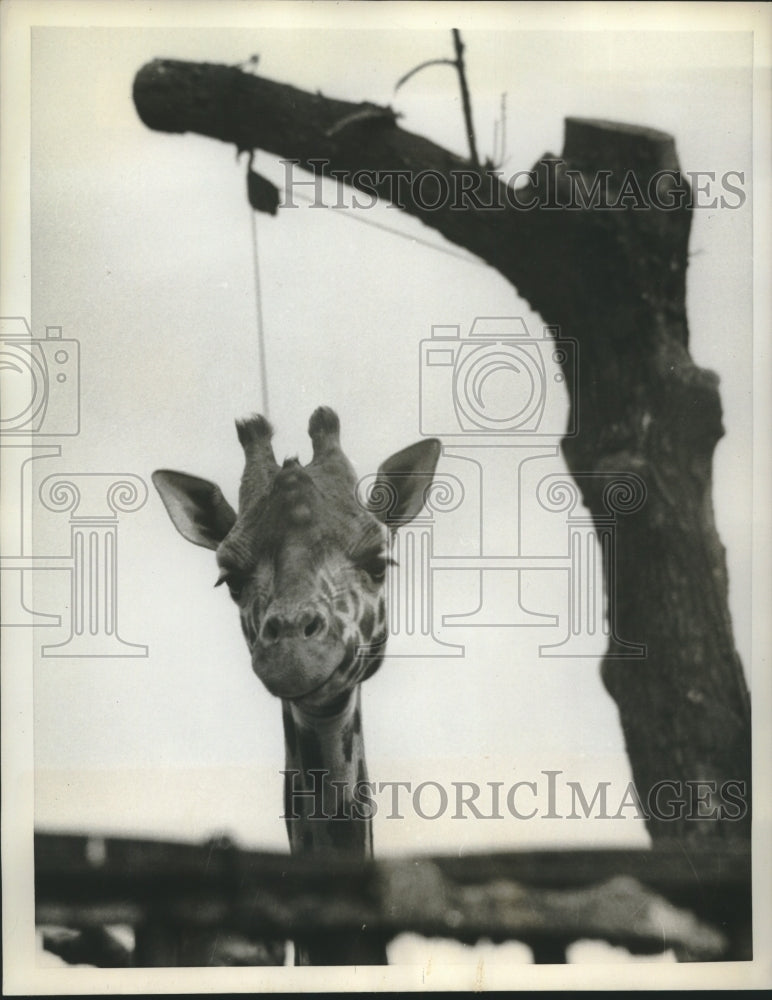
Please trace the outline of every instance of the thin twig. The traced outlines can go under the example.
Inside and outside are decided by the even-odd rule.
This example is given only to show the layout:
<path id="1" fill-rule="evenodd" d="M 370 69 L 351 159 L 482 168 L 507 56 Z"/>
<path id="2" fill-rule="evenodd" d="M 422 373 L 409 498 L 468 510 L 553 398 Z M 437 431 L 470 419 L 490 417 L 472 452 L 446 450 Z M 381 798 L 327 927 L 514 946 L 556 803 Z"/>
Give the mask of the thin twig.
<path id="1" fill-rule="evenodd" d="M 452 31 L 456 55 L 456 66 L 459 78 L 464 116 L 470 151 L 470 157 L 474 166 L 479 168 L 479 162 L 472 119 L 472 113 L 463 57 L 464 46 L 458 29 L 453 27 Z"/>
<path id="2" fill-rule="evenodd" d="M 426 67 L 438 65 L 447 65 L 456 66 L 457 64 L 455 60 L 444 58 L 440 58 L 425 61 L 414 67 L 400 78 L 397 82 L 394 88 L 395 92 L 414 75 Z"/>
<path id="3" fill-rule="evenodd" d="M 503 92 L 501 96 L 501 104 L 500 108 L 501 120 L 501 131 L 500 135 L 501 141 L 500 165 L 503 165 L 506 158 L 506 118 L 507 112 L 506 105 L 507 93 Z"/>

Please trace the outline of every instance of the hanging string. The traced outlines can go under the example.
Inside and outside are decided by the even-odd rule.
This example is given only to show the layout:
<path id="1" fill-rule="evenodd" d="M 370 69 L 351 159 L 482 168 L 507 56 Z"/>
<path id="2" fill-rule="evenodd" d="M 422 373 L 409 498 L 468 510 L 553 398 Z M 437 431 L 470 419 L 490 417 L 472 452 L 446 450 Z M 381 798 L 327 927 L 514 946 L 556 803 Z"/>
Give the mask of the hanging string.
<path id="1" fill-rule="evenodd" d="M 462 253 L 410 234 L 374 220 L 369 219 L 352 212 L 339 212 L 345 219 L 367 225 L 404 239 L 412 244 L 424 246 L 430 249 L 459 259 L 475 266 L 484 267 L 489 266 L 486 262 L 467 253 Z M 297 198 L 310 204 L 333 211 L 337 210 L 335 206 L 319 203 L 316 198 L 306 195 L 302 192 L 292 190 L 292 198 Z"/>
<path id="2" fill-rule="evenodd" d="M 257 224 L 258 213 L 250 204 L 250 230 L 251 234 L 258 348 L 258 362 L 263 415 L 270 420 L 265 329 L 262 304 L 262 294 L 260 276 Z M 407 240 L 413 244 L 418 244 L 439 252 L 458 258 L 476 266 L 488 267 L 486 263 L 474 257 L 408 234 L 385 224 L 346 212 L 345 217 Z M 247 167 L 248 174 L 252 171 L 256 158 L 256 151 L 251 149 Z M 293 192 L 294 196 L 311 203 L 313 199 L 299 192 Z M 325 209 L 331 207 L 324 204 Z"/>
<path id="3" fill-rule="evenodd" d="M 258 345 L 258 361 L 259 367 L 262 404 L 262 414 L 270 421 L 270 410 L 269 405 L 265 335 L 262 304 L 258 248 L 257 221 L 258 213 L 250 206 L 253 265 L 256 311 L 256 318 Z M 247 170 L 251 171 L 257 154 L 253 149 L 250 153 Z"/>

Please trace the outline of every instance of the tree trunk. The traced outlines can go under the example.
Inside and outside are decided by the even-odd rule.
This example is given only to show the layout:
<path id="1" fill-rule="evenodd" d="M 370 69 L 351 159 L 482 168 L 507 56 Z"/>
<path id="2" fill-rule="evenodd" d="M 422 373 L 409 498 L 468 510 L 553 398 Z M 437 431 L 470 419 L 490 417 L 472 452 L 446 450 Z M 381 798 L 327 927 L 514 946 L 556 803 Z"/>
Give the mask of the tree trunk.
<path id="1" fill-rule="evenodd" d="M 647 647 L 644 659 L 623 659 L 613 638 L 601 667 L 604 683 L 618 706 L 637 791 L 645 807 L 663 780 L 677 783 L 664 788 L 647 826 L 653 838 L 676 837 L 683 841 L 748 837 L 750 828 L 750 704 L 742 668 L 734 646 L 728 606 L 725 555 L 715 528 L 711 499 L 711 455 L 723 432 L 717 376 L 695 366 L 688 352 L 685 288 L 691 192 L 680 174 L 672 137 L 652 130 L 597 121 L 567 120 L 563 158 L 545 154 L 521 189 L 509 188 L 490 166 L 479 169 L 422 137 L 399 129 L 392 109 L 333 100 L 223 66 L 156 60 L 138 72 L 133 98 L 141 118 L 150 128 L 170 132 L 194 131 L 248 149 L 259 148 L 365 191 L 373 190 L 496 268 L 543 318 L 579 343 L 578 364 L 564 360 L 579 433 L 563 440 L 564 457 L 597 524 L 605 519 L 611 490 L 629 511 L 617 518 L 616 633 Z M 619 474 L 639 495 L 619 496 Z M 677 798 L 686 804 L 680 810 L 667 804 Z"/>

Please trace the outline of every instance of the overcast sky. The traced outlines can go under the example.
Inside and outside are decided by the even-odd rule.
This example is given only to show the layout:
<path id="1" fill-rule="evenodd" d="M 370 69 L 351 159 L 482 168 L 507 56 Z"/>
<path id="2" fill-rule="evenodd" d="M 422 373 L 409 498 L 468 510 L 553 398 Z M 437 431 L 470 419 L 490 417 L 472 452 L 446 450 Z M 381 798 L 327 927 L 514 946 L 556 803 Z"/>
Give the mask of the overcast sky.
<path id="1" fill-rule="evenodd" d="M 452 55 L 449 19 L 441 7 L 431 28 L 304 27 L 276 28 L 276 15 L 256 4 L 253 21 L 236 29 L 41 27 L 32 36 L 32 323 L 36 336 L 53 324 L 81 343 L 81 432 L 62 442 L 62 457 L 37 462 L 38 480 L 53 472 L 131 472 L 147 481 L 155 467 L 177 468 L 216 480 L 234 501 L 242 457 L 232 420 L 261 408 L 250 213 L 245 196 L 244 169 L 233 148 L 201 137 L 152 133 L 138 119 L 131 98 L 132 78 L 154 57 L 236 63 L 258 53 L 260 74 L 328 95 L 394 105 L 405 128 L 466 153 L 457 83 L 449 67 L 426 69 L 394 95 L 394 82 L 418 61 Z M 147 659 L 35 659 L 36 820 L 41 827 L 199 838 L 223 829 L 245 844 L 285 847 L 280 798 L 283 751 L 279 705 L 253 678 L 234 609 L 216 581 L 213 555 L 181 540 L 153 492 L 141 511 L 121 517 L 118 569 L 120 632 L 124 640 L 149 646 Z M 363 214 L 304 207 L 258 218 L 259 263 L 271 409 L 277 455 L 311 455 L 305 429 L 311 410 L 324 402 L 341 414 L 344 447 L 361 474 L 419 436 L 419 345 L 437 323 L 468 327 L 477 315 L 523 316 L 536 336 L 541 323 L 498 274 L 385 204 Z M 546 660 L 537 655 L 544 629 L 439 629 L 441 615 L 473 609 L 477 596 L 475 579 L 437 573 L 436 623 L 444 641 L 464 646 L 464 656 L 431 660 L 391 659 L 364 688 L 365 724 L 370 775 L 378 780 L 511 782 L 557 768 L 570 780 L 613 780 L 621 790 L 629 775 L 616 710 L 598 678 L 598 657 Z M 507 170 L 526 170 L 546 151 L 561 152 L 565 116 L 598 117 L 651 126 L 673 133 L 683 169 L 742 173 L 751 182 L 751 35 L 746 32 L 541 31 L 513 16 L 499 28 L 463 29 L 479 152 L 492 155 L 494 122 L 507 93 Z M 716 452 L 716 514 L 728 555 L 737 643 L 746 666 L 750 655 L 751 208 L 694 212 L 688 302 L 694 361 L 719 373 L 727 433 Z M 562 841 L 646 843 L 643 826 L 631 819 L 599 824 L 394 822 L 378 819 L 378 851 L 460 849 Z M 532 609 L 565 615 L 565 575 L 538 572 L 524 581 Z M 437 544 L 447 556 L 472 549 L 475 515 L 463 509 L 437 527 Z M 65 554 L 70 542 L 66 516 L 39 512 L 35 543 L 41 554 Z M 46 573 L 36 582 L 35 609 L 61 614 L 68 600 L 63 574 Z M 539 557 L 558 549 L 566 527 L 536 520 L 528 537 L 529 553 Z M 568 405 L 562 387 L 553 381 L 546 412 L 559 428 Z M 489 524 L 507 530 L 508 497 L 489 500 Z M 283 165 L 261 154 L 260 170 L 282 185 Z M 537 477 L 564 469 L 558 457 L 540 460 Z M 446 457 L 440 469 L 463 477 L 463 464 Z"/>

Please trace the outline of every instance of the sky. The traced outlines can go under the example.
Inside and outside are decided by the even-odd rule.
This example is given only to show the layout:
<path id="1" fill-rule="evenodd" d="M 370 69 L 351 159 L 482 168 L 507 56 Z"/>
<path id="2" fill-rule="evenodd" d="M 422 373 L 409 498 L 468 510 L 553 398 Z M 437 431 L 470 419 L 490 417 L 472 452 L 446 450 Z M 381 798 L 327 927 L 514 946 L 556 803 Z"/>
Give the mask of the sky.
<path id="1" fill-rule="evenodd" d="M 233 148 L 202 137 L 151 132 L 139 121 L 130 96 L 134 74 L 157 57 L 236 64 L 258 53 L 260 74 L 331 96 L 393 105 L 403 127 L 465 155 L 465 139 L 456 79 L 448 67 L 427 68 L 394 94 L 397 79 L 422 60 L 451 56 L 451 21 L 443 7 L 416 26 L 404 12 L 390 27 L 372 27 L 370 10 L 350 25 L 317 6 L 311 29 L 298 9 L 256 4 L 238 27 L 188 27 L 195 19 L 167 15 L 165 28 L 37 26 L 31 37 L 31 299 L 4 303 L 4 315 L 28 315 L 36 338 L 50 325 L 80 342 L 80 428 L 77 436 L 53 438 L 62 455 L 35 460 L 29 497 L 49 474 L 132 474 L 147 484 L 154 468 L 176 468 L 215 480 L 234 501 L 242 460 L 232 421 L 261 408 L 252 217 L 245 195 L 244 165 Z M 143 506 L 119 518 L 117 572 L 118 631 L 123 641 L 148 646 L 147 657 L 54 658 L 40 655 L 40 646 L 67 638 L 68 573 L 37 571 L 28 599 L 38 611 L 65 616 L 62 628 L 37 629 L 34 639 L 35 822 L 40 828 L 195 839 L 226 832 L 244 846 L 285 849 L 281 807 L 283 751 L 279 705 L 253 678 L 234 609 L 216 582 L 214 558 L 178 537 L 152 487 Z M 305 424 L 316 405 L 330 404 L 341 416 L 343 446 L 361 475 L 420 436 L 421 345 L 435 325 L 458 325 L 465 335 L 477 316 L 521 317 L 536 338 L 542 323 L 496 272 L 386 204 L 361 213 L 301 207 L 257 218 L 257 265 L 276 456 L 311 457 Z M 555 628 L 445 628 L 442 616 L 470 612 L 479 598 L 477 577 L 467 571 L 435 572 L 434 634 L 462 655 L 415 658 L 404 636 L 396 636 L 395 653 L 363 690 L 369 774 L 378 780 L 507 782 L 539 779 L 550 768 L 588 785 L 607 779 L 620 794 L 630 777 L 616 711 L 598 676 L 603 637 L 589 639 L 581 656 L 542 658 L 538 645 L 561 640 L 568 606 L 564 571 L 531 572 L 523 577 L 523 603 L 536 614 L 560 616 Z M 477 140 L 482 155 L 493 154 L 494 126 L 506 93 L 506 170 L 526 170 L 545 152 L 561 152 L 565 116 L 594 117 L 650 126 L 672 133 L 683 169 L 742 173 L 750 192 L 752 164 L 752 39 L 748 31 L 626 29 L 564 30 L 514 8 L 498 25 L 486 14 L 462 27 Z M 687 281 L 693 359 L 720 374 L 726 436 L 717 446 L 714 471 L 716 519 L 727 553 L 736 644 L 748 672 L 751 648 L 752 213 L 750 199 L 737 210 L 695 210 Z M 403 821 L 375 820 L 378 854 L 588 843 L 647 844 L 643 823 L 629 816 L 604 825 L 589 821 L 426 822 L 413 815 Z M 483 509 L 487 554 L 511 554 L 511 449 L 445 454 L 439 470 L 463 482 L 464 503 L 435 517 L 434 552 L 445 557 L 475 553 Z M 555 448 L 568 408 L 564 387 L 550 376 L 544 421 L 556 431 L 523 467 L 523 550 L 536 559 L 564 552 L 567 525 L 532 501 L 541 477 L 566 471 Z M 34 502 L 34 551 L 44 557 L 69 553 L 68 517 Z M 282 186 L 286 169 L 273 157 L 258 155 L 259 170 Z M 501 580 L 489 581 L 496 601 L 507 600 Z"/>

